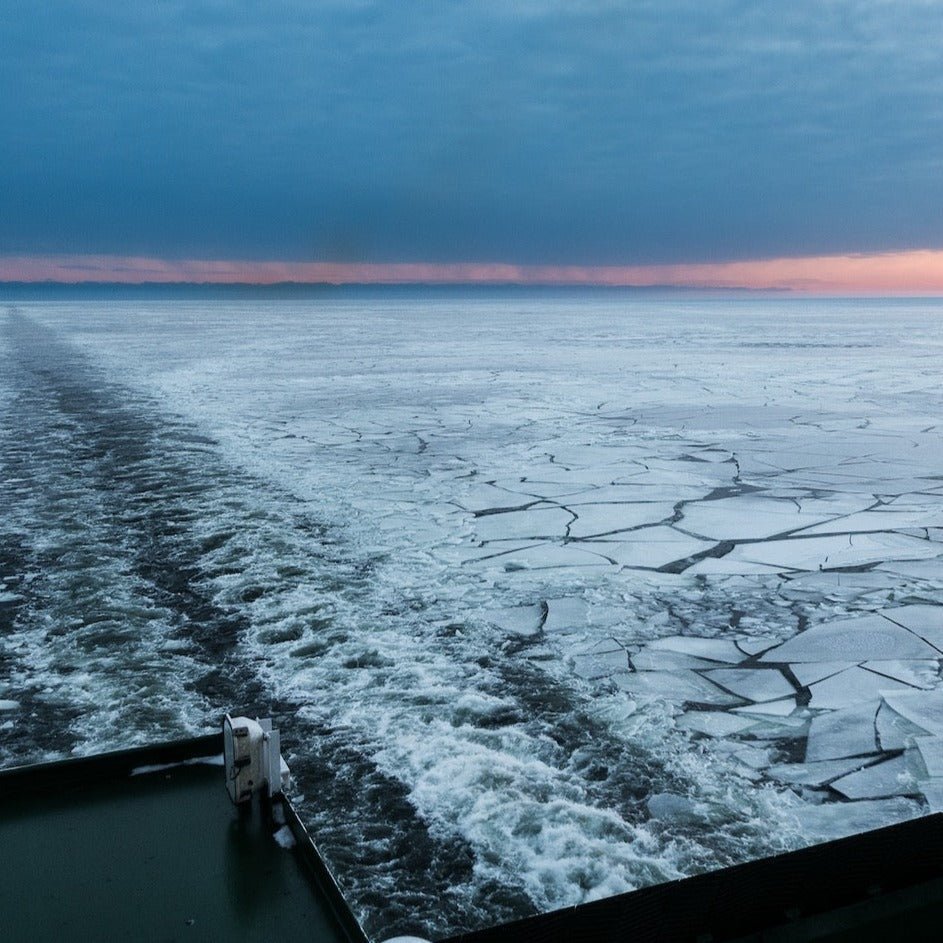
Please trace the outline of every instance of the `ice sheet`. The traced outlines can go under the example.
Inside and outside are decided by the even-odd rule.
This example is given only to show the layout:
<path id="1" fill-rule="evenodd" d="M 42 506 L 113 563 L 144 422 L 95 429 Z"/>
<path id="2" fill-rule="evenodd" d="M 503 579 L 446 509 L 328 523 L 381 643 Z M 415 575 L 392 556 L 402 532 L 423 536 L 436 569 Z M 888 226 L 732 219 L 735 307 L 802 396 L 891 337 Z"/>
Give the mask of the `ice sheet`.
<path id="1" fill-rule="evenodd" d="M 868 660 L 927 659 L 937 654 L 934 648 L 917 636 L 880 615 L 874 614 L 836 621 L 814 626 L 761 656 L 761 660 L 771 662 L 818 662 L 833 661 L 860 662 Z"/>
<path id="2" fill-rule="evenodd" d="M 879 699 L 862 704 L 818 715 L 812 719 L 809 732 L 805 760 L 809 762 L 873 754 L 879 750 L 875 725 L 875 716 L 880 705 Z"/>
<path id="3" fill-rule="evenodd" d="M 895 680 L 858 667 L 851 667 L 840 673 L 831 676 L 810 686 L 811 697 L 808 706 L 813 709 L 839 709 L 873 701 L 887 691 L 900 690 L 913 690 L 909 686 Z"/>
<path id="4" fill-rule="evenodd" d="M 820 787 L 831 781 L 861 768 L 866 761 L 858 757 L 849 759 L 827 760 L 816 762 L 797 763 L 776 765 L 769 768 L 768 775 L 781 782 L 799 785 Z"/>
<path id="5" fill-rule="evenodd" d="M 885 610 L 883 614 L 887 618 L 909 629 L 943 653 L 943 606 L 919 604 Z"/>
<path id="6" fill-rule="evenodd" d="M 680 726 L 688 730 L 720 738 L 745 731 L 755 725 L 753 720 L 728 713 L 716 711 L 693 711 L 685 714 L 678 722 Z"/>
<path id="7" fill-rule="evenodd" d="M 647 671 L 625 674 L 615 674 L 611 676 L 613 683 L 636 698 L 648 701 L 657 700 L 665 700 L 678 705 L 687 702 L 716 705 L 730 705 L 742 703 L 740 699 L 719 688 L 692 671 Z"/>
<path id="8" fill-rule="evenodd" d="M 732 639 L 706 638 L 687 636 L 673 636 L 658 639 L 649 644 L 652 650 L 662 650 L 680 653 L 711 661 L 739 663 L 745 659 L 744 654 Z"/>
<path id="9" fill-rule="evenodd" d="M 741 669 L 718 669 L 705 671 L 704 675 L 714 682 L 740 696 L 755 702 L 774 701 L 793 694 L 795 689 L 777 669 L 757 669 L 743 668 Z"/>
<path id="10" fill-rule="evenodd" d="M 937 689 L 933 691 L 921 692 L 910 690 L 887 692 L 882 696 L 884 701 L 893 711 L 933 736 L 943 736 L 943 689 Z"/>
<path id="11" fill-rule="evenodd" d="M 943 739 L 932 737 L 921 737 L 914 740 L 916 750 L 917 750 L 929 777 L 943 777 Z"/>
<path id="12" fill-rule="evenodd" d="M 856 800 L 882 798 L 901 795 L 915 795 L 920 791 L 910 765 L 904 756 L 898 756 L 870 766 L 832 781 L 831 788 L 850 799 Z"/>

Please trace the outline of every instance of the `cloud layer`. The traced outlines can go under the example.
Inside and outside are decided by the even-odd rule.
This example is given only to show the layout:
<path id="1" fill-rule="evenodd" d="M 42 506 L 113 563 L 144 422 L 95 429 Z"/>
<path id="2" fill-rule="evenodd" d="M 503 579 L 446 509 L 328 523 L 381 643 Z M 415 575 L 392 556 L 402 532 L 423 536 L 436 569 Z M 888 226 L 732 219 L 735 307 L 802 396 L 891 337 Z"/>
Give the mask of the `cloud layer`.
<path id="1" fill-rule="evenodd" d="M 943 7 L 934 2 L 868 0 L 772 2 L 677 0 L 484 0 L 480 3 L 359 0 L 230 0 L 226 2 L 55 0 L 40 4 L 11 0 L 0 7 L 0 111 L 0 253 L 99 253 L 356 261 L 506 259 L 522 264 L 616 264 L 882 251 L 943 246 Z"/>

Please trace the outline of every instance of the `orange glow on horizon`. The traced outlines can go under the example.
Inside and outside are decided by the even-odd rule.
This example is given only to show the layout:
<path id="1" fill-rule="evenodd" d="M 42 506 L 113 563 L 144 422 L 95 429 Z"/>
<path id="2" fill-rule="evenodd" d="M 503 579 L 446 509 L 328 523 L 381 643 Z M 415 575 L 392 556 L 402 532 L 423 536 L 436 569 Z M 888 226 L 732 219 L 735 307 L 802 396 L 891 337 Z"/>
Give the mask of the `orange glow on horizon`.
<path id="1" fill-rule="evenodd" d="M 830 294 L 943 294 L 943 250 L 917 250 L 900 252 L 797 257 L 723 262 L 612 266 L 518 265 L 507 263 L 361 263 L 227 260 L 171 260 L 141 256 L 95 255 L 0 255 L 0 282 L 42 282 L 71 283 L 108 282 L 124 284 L 165 283 L 253 284 L 266 285 L 288 282 L 312 284 L 468 284 L 642 287 L 662 286 L 715 289 L 748 289 Z"/>

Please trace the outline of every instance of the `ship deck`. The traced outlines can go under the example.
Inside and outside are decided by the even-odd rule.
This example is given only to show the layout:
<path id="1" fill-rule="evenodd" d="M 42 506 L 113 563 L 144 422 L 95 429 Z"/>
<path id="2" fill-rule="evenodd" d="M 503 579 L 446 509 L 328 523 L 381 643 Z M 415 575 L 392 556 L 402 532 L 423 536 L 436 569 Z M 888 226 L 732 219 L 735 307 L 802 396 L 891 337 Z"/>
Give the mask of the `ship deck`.
<path id="1" fill-rule="evenodd" d="M 3 939 L 9 943 L 55 941 L 71 939 L 113 941 L 300 940 L 317 943 L 361 943 L 365 939 L 288 805 L 279 806 L 300 839 L 292 849 L 282 848 L 273 837 L 273 825 L 257 806 L 250 815 L 232 806 L 225 790 L 221 766 L 199 761 L 199 757 L 221 753 L 220 737 L 209 737 L 180 744 L 0 772 L 0 906 Z"/>

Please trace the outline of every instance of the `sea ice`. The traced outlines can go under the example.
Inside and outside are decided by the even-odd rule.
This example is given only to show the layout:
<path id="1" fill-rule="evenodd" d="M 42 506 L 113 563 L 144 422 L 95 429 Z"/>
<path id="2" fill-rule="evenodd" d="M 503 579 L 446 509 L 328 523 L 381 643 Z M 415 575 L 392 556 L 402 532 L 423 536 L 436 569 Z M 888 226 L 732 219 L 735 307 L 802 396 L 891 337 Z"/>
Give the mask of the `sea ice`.
<path id="1" fill-rule="evenodd" d="M 913 690 L 886 692 L 883 696 L 884 701 L 893 711 L 934 736 L 943 737 L 943 688 L 930 691 L 913 691 Z"/>
<path id="2" fill-rule="evenodd" d="M 924 738 L 928 736 L 927 732 L 892 710 L 886 703 L 882 702 L 876 714 L 875 723 L 879 743 L 883 751 L 903 749 L 918 738 Z"/>
<path id="3" fill-rule="evenodd" d="M 745 660 L 744 655 L 733 641 L 728 639 L 693 637 L 695 636 L 671 636 L 654 640 L 649 644 L 649 649 L 672 651 L 714 661 L 733 663 L 738 663 Z"/>
<path id="4" fill-rule="evenodd" d="M 943 780 L 933 779 L 920 783 L 920 790 L 926 800 L 928 808 L 931 813 L 943 812 Z"/>
<path id="5" fill-rule="evenodd" d="M 755 720 L 721 711 L 692 711 L 683 715 L 678 722 L 680 727 L 695 732 L 718 738 L 724 738 L 747 730 L 755 724 Z"/>
<path id="6" fill-rule="evenodd" d="M 890 533 L 812 537 L 799 537 L 738 545 L 731 553 L 731 557 L 749 562 L 773 565 L 785 570 L 810 570 L 854 566 L 880 562 L 892 557 L 903 557 L 907 559 L 919 559 L 936 556 L 940 549 L 920 538 Z"/>
<path id="7" fill-rule="evenodd" d="M 482 613 L 488 620 L 509 633 L 521 635 L 534 635 L 540 630 L 544 614 L 543 606 L 537 605 L 513 607 L 502 609 L 486 610 Z"/>
<path id="8" fill-rule="evenodd" d="M 888 619 L 903 626 L 922 638 L 943 653 L 943 606 L 939 606 L 919 604 L 883 610 L 882 614 Z"/>
<path id="9" fill-rule="evenodd" d="M 785 699 L 763 702 L 735 708 L 738 713 L 760 717 L 781 719 L 789 717 L 796 708 L 796 701 L 793 696 Z"/>
<path id="10" fill-rule="evenodd" d="M 943 777 L 943 739 L 935 737 L 922 737 L 914 740 L 915 745 L 929 777 Z"/>
<path id="11" fill-rule="evenodd" d="M 688 531 L 713 540 L 734 540 L 766 538 L 820 522 L 827 519 L 823 514 L 805 514 L 795 501 L 754 495 L 748 495 L 706 502 L 693 502 L 685 506 L 679 526 Z"/>
<path id="12" fill-rule="evenodd" d="M 867 660 L 887 660 L 931 658 L 938 653 L 932 647 L 912 633 L 877 614 L 873 614 L 814 626 L 762 655 L 760 660 L 771 662 L 810 662 L 843 661 L 858 663 Z"/>
<path id="13" fill-rule="evenodd" d="M 924 528 L 932 522 L 940 523 L 939 513 L 929 520 L 925 509 L 910 511 L 875 510 L 862 512 L 811 527 L 803 533 L 820 535 L 834 533 L 856 533 L 901 530 L 905 528 Z"/>
<path id="14" fill-rule="evenodd" d="M 767 775 L 779 781 L 792 784 L 816 787 L 821 786 L 834 779 L 859 769 L 866 761 L 859 757 L 834 760 L 828 760 L 815 762 L 782 764 L 769 767 Z"/>
<path id="15" fill-rule="evenodd" d="M 296 841 L 290 828 L 286 824 L 272 834 L 277 844 L 284 849 L 290 849 L 296 846 Z"/>
<path id="16" fill-rule="evenodd" d="M 474 530 L 480 540 L 491 541 L 564 537 L 568 526 L 574 519 L 574 514 L 557 507 L 539 507 L 523 511 L 513 511 L 490 514 L 476 518 L 474 522 Z"/>
<path id="17" fill-rule="evenodd" d="M 574 567 L 581 568 L 611 568 L 612 564 L 606 557 L 605 544 L 594 545 L 586 544 L 561 546 L 550 543 L 542 543 L 511 551 L 481 562 L 502 567 L 505 571 L 522 570 L 544 570 Z M 501 547 L 500 543 L 490 545 L 497 550 Z"/>
<path id="18" fill-rule="evenodd" d="M 854 666 L 855 662 L 829 661 L 825 662 L 792 663 L 790 667 L 798 682 L 803 686 L 808 686 Z"/>
<path id="19" fill-rule="evenodd" d="M 927 660 L 913 659 L 911 660 L 896 660 L 870 661 L 863 663 L 862 667 L 902 682 L 910 686 L 927 689 L 934 688 L 939 681 L 940 662 L 936 660 Z"/>
<path id="20" fill-rule="evenodd" d="M 235 678 L 249 677 L 294 710 L 304 730 L 331 729 L 340 754 L 393 779 L 432 836 L 455 836 L 476 859 L 474 872 L 452 889 L 459 923 L 489 918 L 475 903 L 491 885 L 523 887 L 538 910 L 565 906 L 623 882 L 639 884 L 780 848 L 790 808 L 800 823 L 788 840 L 827 838 L 921 814 L 925 803 L 897 798 L 806 804 L 783 782 L 814 787 L 851 775 L 885 751 L 936 743 L 930 733 L 891 710 L 892 703 L 936 730 L 933 712 L 887 690 L 894 683 L 933 684 L 933 670 L 943 638 L 939 607 L 899 605 L 943 599 L 941 521 L 943 444 L 925 340 L 937 341 L 939 310 L 894 304 L 883 317 L 862 317 L 860 301 L 788 308 L 677 303 L 541 299 L 493 302 L 404 301 L 155 307 L 139 318 L 137 306 L 35 306 L 20 320 L 51 323 L 82 356 L 103 364 L 85 412 L 62 414 L 53 375 L 19 387 L 30 363 L 49 356 L 40 343 L 9 371 L 6 349 L 16 331 L 0 330 L 0 410 L 15 431 L 0 447 L 24 471 L 5 522 L 29 558 L 46 559 L 49 546 L 116 549 L 115 567 L 72 568 L 62 555 L 34 587 L 5 650 L 18 683 L 0 699 L 35 685 L 82 750 L 102 734 L 116 747 L 140 740 L 171 702 L 180 733 L 208 718 L 199 680 L 216 662 L 201 640 L 222 616 L 253 627 L 229 651 Z M 655 796 L 712 794 L 710 814 L 682 836 L 642 833 L 610 800 L 621 775 L 631 786 L 638 765 Z M 407 855 L 380 874 L 359 862 L 339 862 L 353 903 L 375 923 L 398 886 L 412 899 L 436 900 L 434 880 Z M 71 629 L 67 620 L 110 604 L 113 595 L 151 610 L 158 596 L 170 620 L 135 621 L 143 643 L 82 651 L 96 630 Z M 813 712 L 791 696 L 744 706 L 701 672 L 736 672 L 736 680 L 779 678 L 780 661 L 813 690 Z M 111 415 L 141 423 L 158 438 L 134 443 L 154 459 L 113 479 L 102 435 Z M 889 702 L 879 705 L 870 687 L 866 706 L 812 716 L 835 664 L 860 682 L 872 668 Z M 13 760 L 48 740 L 47 713 L 10 709 L 0 715 Z M 894 604 L 876 643 L 863 620 L 831 637 L 821 626 L 779 644 L 798 618 L 813 625 Z M 599 782 L 583 766 L 546 761 L 588 729 L 587 755 L 598 749 L 612 779 Z M 158 576 L 177 577 L 185 560 L 206 624 L 187 627 L 194 598 L 126 560 L 153 551 Z M 313 828 L 342 821 L 349 789 L 339 797 L 310 797 L 298 810 Z M 812 761 L 758 772 L 786 737 Z M 192 455 L 173 438 L 178 419 L 209 435 Z M 303 632 L 297 646 L 256 644 L 280 623 Z M 547 612 L 541 644 L 500 646 L 501 633 L 532 632 Z M 680 647 L 646 645 L 629 671 L 630 652 L 657 633 L 683 632 Z M 77 600 L 71 588 L 104 573 L 102 594 Z M 931 809 L 943 805 L 943 789 L 932 779 L 919 784 Z M 642 528 L 609 540 L 587 540 L 613 526 Z M 632 690 L 655 709 L 640 712 L 617 688 Z M 44 445 L 27 433 L 41 419 L 53 438 Z M 756 648 L 735 634 L 777 634 Z M 564 713 L 530 709 L 543 694 Z M 190 644 L 176 652 L 164 644 L 182 631 Z M 439 629 L 455 623 L 466 627 L 434 644 Z M 344 780 L 370 792 L 373 775 Z M 192 489 L 175 505 L 176 478 Z M 568 658 L 573 641 L 587 637 L 591 644 Z M 686 701 L 714 706 L 681 714 Z M 870 573 L 834 569 L 875 563 Z M 610 680 L 585 684 L 578 671 Z M 299 597 L 318 601 L 299 614 Z"/>
<path id="21" fill-rule="evenodd" d="M 903 560 L 889 560 L 875 569 L 899 576 L 921 580 L 936 580 L 940 574 L 941 561 L 932 559 L 915 561 Z"/>
<path id="22" fill-rule="evenodd" d="M 852 803 L 835 802 L 816 805 L 806 804 L 795 810 L 796 817 L 799 821 L 802 834 L 809 839 L 823 841 L 843 837 L 878 828 L 916 817 L 924 813 L 919 803 L 909 799 L 896 797 L 882 800 L 864 800 Z"/>
<path id="23" fill-rule="evenodd" d="M 583 541 L 579 546 L 606 556 L 622 567 L 656 569 L 688 558 L 696 553 L 710 549 L 710 543 L 692 538 L 670 528 L 660 526 L 634 532 L 631 539 L 606 538 Z"/>
<path id="24" fill-rule="evenodd" d="M 665 700 L 678 704 L 689 702 L 722 706 L 742 703 L 740 699 L 717 687 L 693 671 L 646 671 L 642 672 L 621 673 L 612 676 L 612 680 L 620 689 L 628 692 L 638 700 Z"/>
<path id="25" fill-rule="evenodd" d="M 567 632 L 585 626 L 589 610 L 588 606 L 583 599 L 571 597 L 567 598 L 551 599 L 547 601 L 548 612 L 543 627 L 544 631 L 548 633 Z"/>
<path id="26" fill-rule="evenodd" d="M 612 639 L 607 639 L 596 643 L 587 651 L 576 653 L 573 657 L 576 673 L 583 678 L 592 679 L 606 677 L 618 671 L 626 671 L 628 667 L 628 655 L 625 649 L 619 643 Z"/>
<path id="27" fill-rule="evenodd" d="M 848 798 L 856 800 L 885 798 L 895 796 L 914 795 L 920 792 L 917 782 L 910 765 L 905 756 L 901 755 L 864 768 L 833 781 L 830 787 Z"/>
<path id="28" fill-rule="evenodd" d="M 490 483 L 467 485 L 457 500 L 458 504 L 470 511 L 478 512 L 496 509 L 508 509 L 538 502 L 533 496 L 516 494 Z"/>
<path id="29" fill-rule="evenodd" d="M 716 661 L 710 661 L 685 653 L 649 648 L 634 654 L 630 658 L 633 667 L 638 671 L 668 671 L 680 669 L 687 669 L 708 668 L 716 665 Z"/>
<path id="30" fill-rule="evenodd" d="M 813 709 L 840 709 L 871 701 L 881 696 L 885 691 L 897 689 L 913 690 L 902 683 L 856 666 L 810 685 L 811 699 L 808 706 Z"/>
<path id="31" fill-rule="evenodd" d="M 572 538 L 583 538 L 608 534 L 638 528 L 643 525 L 656 524 L 671 516 L 672 510 L 670 505 L 646 503 L 634 504 L 597 504 L 567 505 L 577 517 L 569 526 L 568 535 Z"/>
<path id="32" fill-rule="evenodd" d="M 646 803 L 647 810 L 652 818 L 677 823 L 686 823 L 699 819 L 699 815 L 697 803 L 689 797 L 670 793 L 655 793 L 650 796 Z"/>
<path id="33" fill-rule="evenodd" d="M 732 755 L 740 762 L 754 770 L 761 770 L 769 767 L 769 750 L 754 746 L 746 745 L 732 751 Z"/>
<path id="34" fill-rule="evenodd" d="M 716 683 L 742 697 L 755 702 L 767 702 L 786 697 L 794 693 L 793 687 L 778 670 L 766 668 L 732 668 L 705 671 L 704 674 Z"/>
<path id="35" fill-rule="evenodd" d="M 772 638 L 760 638 L 754 638 L 736 639 L 735 643 L 739 649 L 749 656 L 754 656 L 777 644 L 778 639 Z M 744 628 L 743 623 L 740 628 Z"/>
<path id="36" fill-rule="evenodd" d="M 729 555 L 718 557 L 707 557 L 698 561 L 684 571 L 691 576 L 721 577 L 726 576 L 776 574 L 782 573 L 782 568 L 773 565 L 750 562 L 739 559 L 734 559 Z"/>
<path id="37" fill-rule="evenodd" d="M 878 752 L 875 724 L 875 717 L 880 701 L 875 700 L 866 704 L 837 710 L 814 717 L 811 722 L 807 743 L 806 762 L 865 755 Z"/>

